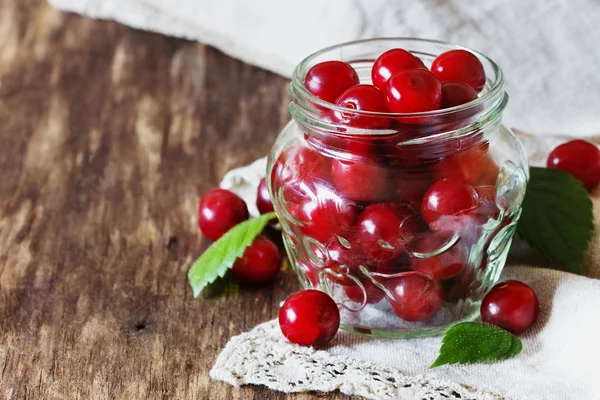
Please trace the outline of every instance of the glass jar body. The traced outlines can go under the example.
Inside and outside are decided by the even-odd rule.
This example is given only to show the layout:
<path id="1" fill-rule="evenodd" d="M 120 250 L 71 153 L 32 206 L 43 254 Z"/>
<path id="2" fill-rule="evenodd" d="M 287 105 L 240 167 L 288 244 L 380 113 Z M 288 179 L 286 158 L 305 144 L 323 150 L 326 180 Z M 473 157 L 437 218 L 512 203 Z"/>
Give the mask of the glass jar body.
<path id="1" fill-rule="evenodd" d="M 385 337 L 412 337 L 438 334 L 456 322 L 478 318 L 481 299 L 497 281 L 503 267 L 521 209 L 527 178 L 527 162 L 523 147 L 515 136 L 501 125 L 501 113 L 507 100 L 503 90 L 487 103 L 483 101 L 471 110 L 460 109 L 444 115 L 421 115 L 409 116 L 367 115 L 366 118 L 392 118 L 389 129 L 366 132 L 338 122 L 354 118 L 341 118 L 333 124 L 327 115 L 341 110 L 329 110 L 299 93 L 298 83 L 293 81 L 291 111 L 294 118 L 281 132 L 269 156 L 267 182 L 282 229 L 284 242 L 290 261 L 303 287 L 320 289 L 330 294 L 340 307 L 343 329 L 369 335 Z M 373 46 L 371 57 L 363 55 L 354 65 L 363 80 L 360 66 L 368 66 L 380 50 L 367 41 L 358 43 L 366 55 Z M 446 216 L 443 211 L 466 197 L 470 203 L 467 211 Z M 421 44 L 411 39 L 413 47 Z M 424 40 L 423 47 L 432 45 Z"/>

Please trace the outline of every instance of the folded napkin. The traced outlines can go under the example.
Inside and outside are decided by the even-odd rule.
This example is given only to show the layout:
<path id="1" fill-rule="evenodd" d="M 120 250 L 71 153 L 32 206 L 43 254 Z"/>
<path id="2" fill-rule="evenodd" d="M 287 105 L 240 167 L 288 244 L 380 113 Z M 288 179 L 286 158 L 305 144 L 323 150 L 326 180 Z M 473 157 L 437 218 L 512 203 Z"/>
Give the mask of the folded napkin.
<path id="1" fill-rule="evenodd" d="M 410 36 L 452 41 L 480 50 L 496 60 L 504 70 L 511 101 L 504 117 L 505 125 L 536 133 L 571 133 L 579 135 L 596 133 L 600 122 L 600 116 L 592 105 L 600 104 L 600 75 L 596 71 L 600 60 L 597 45 L 600 40 L 600 10 L 597 0 L 547 0 L 543 1 L 495 0 L 464 2 L 453 0 L 422 1 L 406 0 L 327 0 L 304 0 L 300 1 L 260 0 L 49 0 L 55 7 L 88 15 L 92 17 L 113 19 L 135 27 L 201 41 L 245 61 L 288 76 L 298 62 L 312 52 L 330 45 L 363 38 Z"/>
<path id="2" fill-rule="evenodd" d="M 594 234 L 584 265 L 585 277 L 555 270 L 537 268 L 539 257 L 530 257 L 534 253 L 522 244 L 513 246 L 512 254 L 519 253 L 519 260 L 531 260 L 528 265 L 510 265 L 505 268 L 501 280 L 516 279 L 533 286 L 540 300 L 540 314 L 535 325 L 522 336 L 523 352 L 514 359 L 491 364 L 442 366 L 434 369 L 427 368 L 436 359 L 441 343 L 441 337 L 404 340 L 366 339 L 351 334 L 340 332 L 328 348 L 319 351 L 289 343 L 282 335 L 276 320 L 262 323 L 249 332 L 232 338 L 217 359 L 210 374 L 212 378 L 235 385 L 258 384 L 284 392 L 339 390 L 345 394 L 373 399 L 498 399 L 531 400 L 600 399 L 600 382 L 597 365 L 600 355 L 600 280 L 592 278 L 600 278 L 600 237 Z M 220 185 L 234 191 L 246 200 L 252 214 L 258 215 L 254 203 L 258 182 L 265 175 L 266 161 L 263 157 L 247 167 L 229 171 Z M 532 164 L 542 165 L 552 147 L 569 138 L 550 136 L 539 137 L 518 133 L 528 151 Z M 596 231 L 600 228 L 600 191 L 593 196 Z M 596 143 L 600 143 L 600 138 L 592 138 Z"/>

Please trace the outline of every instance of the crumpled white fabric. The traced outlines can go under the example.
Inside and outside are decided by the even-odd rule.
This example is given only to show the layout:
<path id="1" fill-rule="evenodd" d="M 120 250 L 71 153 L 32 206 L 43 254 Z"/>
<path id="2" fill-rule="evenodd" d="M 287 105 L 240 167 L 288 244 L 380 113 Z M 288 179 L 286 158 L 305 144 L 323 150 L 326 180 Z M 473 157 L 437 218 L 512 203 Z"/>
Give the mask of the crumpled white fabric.
<path id="1" fill-rule="evenodd" d="M 597 72 L 600 56 L 597 45 L 600 41 L 600 8 L 597 0 L 547 0 L 543 1 L 495 0 L 468 2 L 457 0 L 422 1 L 406 0 L 285 0 L 58 0 L 49 0 L 55 7 L 99 18 L 113 19 L 134 27 L 197 40 L 216 47 L 227 54 L 289 77 L 295 65 L 310 53 L 330 45 L 362 38 L 411 36 L 445 40 L 465 45 L 483 52 L 499 63 L 505 73 L 510 101 L 504 119 L 505 125 L 533 133 L 542 133 L 587 135 L 597 133 L 600 119 L 596 109 L 600 101 L 600 76 Z"/>
<path id="2" fill-rule="evenodd" d="M 540 315 L 534 327 L 522 336 L 524 350 L 518 357 L 500 363 L 459 366 L 445 366 L 431 370 L 427 367 L 435 360 L 442 338 L 400 340 L 364 339 L 342 332 L 327 349 L 320 351 L 303 348 L 289 343 L 283 338 L 275 320 L 262 324 L 251 331 L 232 338 L 216 361 L 210 377 L 235 385 L 248 384 L 263 384 L 273 389 L 288 392 L 311 390 L 330 391 L 334 390 L 371 399 L 453 399 L 458 392 L 462 399 L 498 399 L 533 400 L 600 399 L 600 382 L 597 365 L 600 355 L 600 280 L 592 278 L 600 278 L 600 238 L 594 234 L 584 265 L 585 277 L 555 270 L 536 268 L 538 261 L 531 261 L 530 265 L 511 265 L 504 269 L 502 280 L 515 279 L 528 283 L 537 292 L 541 306 Z M 266 171 L 266 159 L 262 158 L 246 167 L 229 171 L 220 186 L 233 190 L 244 198 L 255 215 L 256 186 Z M 533 165 L 543 165 L 550 150 L 560 143 L 569 140 L 568 136 L 534 136 L 518 132 Z M 600 189 L 592 195 L 597 232 L 600 219 Z M 512 252 L 521 254 L 520 259 L 531 260 L 525 245 L 517 243 Z M 346 372 L 335 375 L 327 365 L 333 365 Z M 598 144 L 600 138 L 590 138 Z"/>
<path id="3" fill-rule="evenodd" d="M 390 36 L 414 36 L 453 41 L 482 51 L 499 63 L 505 73 L 510 101 L 504 116 L 504 124 L 538 136 L 521 135 L 535 164 L 541 164 L 550 149 L 565 138 L 544 135 L 550 133 L 566 133 L 577 136 L 597 134 L 600 120 L 596 107 L 600 102 L 600 75 L 596 72 L 600 59 L 600 8 L 596 0 L 549 0 L 543 1 L 493 0 L 466 3 L 455 0 L 423 1 L 399 0 L 314 0 L 292 1 L 270 0 L 49 0 L 57 8 L 100 18 L 113 19 L 135 27 L 202 41 L 245 61 L 289 77 L 295 64 L 307 55 L 326 46 L 355 39 Z M 504 279 L 515 278 L 530 284 L 540 296 L 541 314 L 534 328 L 523 336 L 524 350 L 517 358 L 496 364 L 463 366 L 446 366 L 431 370 L 426 367 L 434 360 L 441 338 L 402 340 L 368 340 L 340 333 L 330 347 L 321 351 L 296 346 L 286 342 L 274 321 L 263 323 L 250 332 L 232 338 L 217 360 L 211 372 L 211 377 L 234 384 L 263 384 L 280 391 L 335 390 L 372 399 L 418 398 L 437 399 L 525 399 L 529 400 L 600 399 L 600 382 L 597 365 L 600 355 L 600 281 L 553 270 L 533 268 L 515 265 L 505 269 Z M 221 185 L 238 192 L 247 202 L 253 215 L 257 213 L 254 203 L 256 185 L 265 172 L 265 159 L 260 159 L 251 166 L 228 173 Z M 594 235 L 584 266 L 587 275 L 600 279 L 600 241 Z M 600 219 L 597 192 L 594 198 L 596 222 Z"/>

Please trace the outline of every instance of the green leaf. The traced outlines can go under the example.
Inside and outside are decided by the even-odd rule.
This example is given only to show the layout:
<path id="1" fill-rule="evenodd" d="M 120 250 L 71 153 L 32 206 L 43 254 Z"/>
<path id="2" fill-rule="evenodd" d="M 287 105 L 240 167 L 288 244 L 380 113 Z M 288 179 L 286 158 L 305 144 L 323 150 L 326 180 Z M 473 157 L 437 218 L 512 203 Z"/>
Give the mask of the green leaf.
<path id="1" fill-rule="evenodd" d="M 237 225 L 231 229 L 209 247 L 197 260 L 192 266 L 188 273 L 188 279 L 192 288 L 194 297 L 197 297 L 206 286 L 215 281 L 218 277 L 222 278 L 225 274 L 233 265 L 236 259 L 242 256 L 245 250 L 263 230 L 266 225 L 271 219 L 276 218 L 275 213 L 271 212 L 243 222 Z"/>
<path id="2" fill-rule="evenodd" d="M 490 325 L 472 322 L 464 322 L 452 326 L 446 333 L 443 339 L 439 355 L 430 368 L 434 368 L 446 364 L 465 364 L 482 363 L 503 360 L 511 358 L 519 354 L 522 349 L 522 344 L 519 338 L 509 332 L 497 327 Z"/>
<path id="3" fill-rule="evenodd" d="M 581 273 L 581 265 L 594 228 L 592 204 L 587 191 L 572 175 L 561 170 L 535 167 L 530 167 L 530 178 L 523 203 L 522 213 L 517 228 L 519 236 L 541 252 L 574 273 Z"/>

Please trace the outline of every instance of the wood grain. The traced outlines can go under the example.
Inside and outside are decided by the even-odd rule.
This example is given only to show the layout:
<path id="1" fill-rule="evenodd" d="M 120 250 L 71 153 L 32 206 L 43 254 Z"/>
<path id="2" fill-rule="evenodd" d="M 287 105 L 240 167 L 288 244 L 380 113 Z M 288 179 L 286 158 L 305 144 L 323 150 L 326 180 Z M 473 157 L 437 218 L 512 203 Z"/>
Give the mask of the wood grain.
<path id="1" fill-rule="evenodd" d="M 218 183 L 226 171 L 266 154 L 279 130 L 287 120 L 287 80 L 232 59 L 211 48 L 192 43 L 55 11 L 40 0 L 0 0 L 0 399 L 280 399 L 288 396 L 257 387 L 235 388 L 209 380 L 208 373 L 214 359 L 229 337 L 276 316 L 279 303 L 299 286 L 287 268 L 272 286 L 248 289 L 226 280 L 217 296 L 194 300 L 185 274 L 194 259 L 207 247 L 196 226 L 196 206 L 201 193 Z M 303 394 L 290 397 L 303 399 L 326 395 Z"/>

